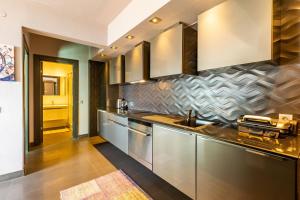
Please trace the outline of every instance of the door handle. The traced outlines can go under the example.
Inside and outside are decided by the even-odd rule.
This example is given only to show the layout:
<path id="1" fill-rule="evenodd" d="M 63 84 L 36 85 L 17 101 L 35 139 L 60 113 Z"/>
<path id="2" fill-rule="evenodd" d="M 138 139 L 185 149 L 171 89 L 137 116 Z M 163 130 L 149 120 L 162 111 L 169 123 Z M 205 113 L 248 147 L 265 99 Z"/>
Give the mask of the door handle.
<path id="1" fill-rule="evenodd" d="M 128 130 L 133 132 L 136 133 L 137 133 L 144 136 L 149 136 L 152 134 L 142 132 L 140 131 L 134 130 L 136 129 L 128 128 Z"/>

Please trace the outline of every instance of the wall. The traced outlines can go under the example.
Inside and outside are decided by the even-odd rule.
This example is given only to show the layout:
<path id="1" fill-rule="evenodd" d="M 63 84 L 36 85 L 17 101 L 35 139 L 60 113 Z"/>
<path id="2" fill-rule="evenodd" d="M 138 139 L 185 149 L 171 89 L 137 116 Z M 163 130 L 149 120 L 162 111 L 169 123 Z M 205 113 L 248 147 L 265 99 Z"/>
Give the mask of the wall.
<path id="1" fill-rule="evenodd" d="M 187 109 L 192 109 L 196 111 L 199 118 L 235 124 L 237 118 L 243 114 L 273 115 L 277 113 L 290 113 L 300 115 L 300 49 L 299 51 L 300 43 L 300 0 L 283 0 L 279 1 L 275 0 L 273 17 L 274 21 L 273 36 L 273 48 L 274 52 L 273 58 L 278 61 L 280 65 L 276 65 L 269 62 L 265 62 L 253 63 L 203 71 L 197 76 L 189 76 L 185 75 L 167 80 L 161 80 L 155 83 L 136 85 L 126 85 L 120 87 L 120 97 L 125 97 L 130 103 L 130 107 L 135 109 L 146 110 L 161 113 L 185 115 Z"/>
<path id="2" fill-rule="evenodd" d="M 193 76 L 183 75 L 178 78 L 163 80 L 154 83 L 139 85 L 129 85 L 121 86 L 121 91 L 120 95 L 129 101 L 132 108 L 140 110 L 146 110 L 160 113 L 186 115 L 188 109 L 192 109 L 197 112 L 199 118 L 227 123 L 235 124 L 237 118 L 243 114 L 250 114 L 267 115 L 280 112 L 298 114 L 300 113 L 300 64 L 281 66 L 275 66 L 267 62 L 262 62 L 210 70 L 201 72 L 199 76 Z"/>
<path id="3" fill-rule="evenodd" d="M 56 39 L 34 34 L 31 34 L 30 41 L 30 62 L 31 74 L 33 74 L 33 54 L 37 54 L 56 57 L 79 60 L 79 135 L 88 134 L 89 126 L 88 128 L 89 117 L 88 113 L 89 107 L 89 81 L 88 60 L 92 57 L 91 48 L 87 46 Z M 33 140 L 33 120 L 29 120 L 31 121 L 30 130 L 30 142 L 34 141 Z M 30 100 L 32 106 L 33 104 L 33 97 L 34 96 L 30 95 Z M 33 83 L 31 78 L 31 88 L 33 91 Z"/>
<path id="4" fill-rule="evenodd" d="M 22 170 L 23 168 L 23 137 L 22 133 L 23 131 L 22 122 L 22 112 L 21 114 L 22 106 L 22 86 L 20 82 L 0 82 L 0 108 L 1 106 L 0 116 L 0 175 L 6 174 Z"/>
<path id="5" fill-rule="evenodd" d="M 0 11 L 2 14 L 4 10 L 6 17 L 0 16 L 0 43 L 7 44 L 15 46 L 16 82 L 9 83 L 7 82 L 0 83 L 0 93 L 1 95 L 0 106 L 6 112 L 0 113 L 0 118 L 6 120 L 2 120 L 0 128 L 0 176 L 9 173 L 21 170 L 23 170 L 23 154 L 24 156 L 23 140 L 24 136 L 22 128 L 23 124 L 22 114 L 23 110 L 22 93 L 22 78 L 23 74 L 22 69 L 22 27 L 26 27 L 31 29 L 61 38 L 67 39 L 80 42 L 87 44 L 96 44 L 98 45 L 106 43 L 106 30 L 100 29 L 95 29 L 91 30 L 92 25 L 85 23 L 81 23 L 57 14 L 50 11 L 44 7 L 36 4 L 32 1 L 22 0 L 11 0 L 7 1 L 1 0 L 0 7 Z M 84 130 L 88 127 L 83 126 Z"/>

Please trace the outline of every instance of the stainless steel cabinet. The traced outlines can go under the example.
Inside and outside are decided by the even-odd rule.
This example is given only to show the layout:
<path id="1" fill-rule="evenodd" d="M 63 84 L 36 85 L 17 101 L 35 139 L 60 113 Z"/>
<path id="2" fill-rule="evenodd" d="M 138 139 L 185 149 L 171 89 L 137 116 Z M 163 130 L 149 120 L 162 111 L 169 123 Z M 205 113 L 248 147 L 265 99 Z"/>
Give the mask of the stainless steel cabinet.
<path id="1" fill-rule="evenodd" d="M 123 55 L 119 55 L 118 57 L 114 58 L 109 61 L 109 83 L 110 85 L 115 84 L 119 84 L 124 83 L 124 78 L 125 60 L 125 56 Z"/>
<path id="2" fill-rule="evenodd" d="M 103 111 L 98 111 L 99 135 L 114 145 L 127 154 L 128 154 L 128 126 L 127 128 L 128 122 L 128 118 L 126 117 L 122 117 Z"/>
<path id="3" fill-rule="evenodd" d="M 227 200 L 295 200 L 296 189 L 296 167 L 295 169 L 296 164 L 295 160 L 273 155 L 243 147 L 221 142 L 216 140 L 208 139 L 198 136 L 197 139 L 197 200 L 219 200 L 217 199 Z"/>
<path id="4" fill-rule="evenodd" d="M 104 111 L 98 111 L 98 118 L 99 116 L 98 120 L 99 126 L 98 124 L 99 130 L 99 135 L 106 140 L 110 141 L 109 137 L 109 133 L 111 128 L 111 124 L 109 120 L 108 121 L 109 117 L 110 114 Z"/>
<path id="5" fill-rule="evenodd" d="M 196 177 L 195 169 L 196 163 L 196 136 L 187 132 L 159 125 L 153 124 L 153 170 L 155 174 L 156 174 L 193 199 L 195 199 L 195 187 Z"/>
<path id="6" fill-rule="evenodd" d="M 253 0 L 249 1 L 233 0 L 225 1 L 214 7 L 200 14 L 198 18 L 198 71 L 228 66 L 270 60 L 272 59 L 272 26 L 272 18 L 273 12 L 272 8 L 273 0 Z"/>
<path id="7" fill-rule="evenodd" d="M 150 44 L 147 42 L 142 42 L 142 43 L 133 48 L 132 50 L 126 53 L 125 58 L 125 82 L 135 82 L 149 79 L 150 61 Z"/>
<path id="8" fill-rule="evenodd" d="M 114 120 L 109 119 L 110 123 L 111 123 L 111 127 L 110 142 L 121 150 L 125 153 L 128 154 L 128 129 L 127 124 L 120 123 Z M 127 118 L 126 119 L 127 121 Z"/>
<path id="9" fill-rule="evenodd" d="M 178 23 L 162 33 L 155 37 L 150 41 L 151 45 L 151 58 L 150 77 L 153 78 L 163 77 L 165 76 L 183 74 L 195 74 L 197 71 L 197 31 L 181 23 Z"/>

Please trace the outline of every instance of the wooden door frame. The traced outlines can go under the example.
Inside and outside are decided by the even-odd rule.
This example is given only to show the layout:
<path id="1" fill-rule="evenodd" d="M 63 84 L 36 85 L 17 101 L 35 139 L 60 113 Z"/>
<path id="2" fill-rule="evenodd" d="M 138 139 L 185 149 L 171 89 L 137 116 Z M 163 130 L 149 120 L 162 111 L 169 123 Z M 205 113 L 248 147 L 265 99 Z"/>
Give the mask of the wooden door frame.
<path id="1" fill-rule="evenodd" d="M 34 97 L 34 145 L 39 145 L 43 143 L 43 132 L 42 128 L 43 118 L 43 96 L 41 95 L 42 89 L 42 72 L 43 72 L 41 63 L 44 61 L 62 63 L 67 64 L 71 64 L 73 67 L 73 109 L 72 116 L 73 114 L 72 129 L 73 139 L 78 139 L 78 135 L 79 135 L 78 131 L 79 111 L 78 113 L 79 107 L 79 60 L 76 60 L 56 57 L 41 55 L 33 54 L 34 80 L 34 89 L 33 93 Z"/>
<path id="2" fill-rule="evenodd" d="M 29 75 L 29 62 L 30 52 L 28 46 L 28 44 L 24 35 L 23 33 L 22 38 L 22 43 L 23 45 L 22 52 L 23 50 L 22 55 L 23 57 L 22 62 L 23 76 L 22 74 L 23 86 L 23 95 L 22 93 L 23 99 L 23 118 L 24 136 L 24 147 L 25 151 L 24 152 L 24 157 L 27 152 L 28 152 L 29 148 L 29 134 L 30 136 L 29 129 L 29 122 L 27 127 L 25 121 L 27 113 L 28 114 L 27 118 L 29 119 L 29 113 L 30 112 L 26 113 L 26 107 L 27 107 L 28 112 L 29 110 L 29 78 L 28 81 L 27 86 L 28 88 L 25 88 L 25 74 L 26 72 L 28 77 Z M 25 50 L 28 54 L 28 58 L 27 65 L 28 71 L 25 71 Z M 25 97 L 26 99 L 25 89 L 27 89 L 28 93 L 27 99 L 28 105 L 25 105 Z M 25 158 L 24 161 L 25 163 Z"/>
<path id="3" fill-rule="evenodd" d="M 106 76 L 107 78 L 106 71 L 106 67 L 105 62 L 89 60 L 89 133 L 89 137 L 97 136 L 98 135 L 97 130 L 97 109 L 101 108 L 105 108 L 106 107 L 101 107 L 101 101 L 100 103 L 101 100 L 105 101 L 103 102 L 106 106 L 106 88 L 104 91 L 105 95 L 101 97 L 101 93 L 100 90 L 102 90 L 101 86 L 106 86 Z M 100 69 L 98 69 L 99 74 L 97 74 L 97 71 L 94 71 L 96 66 Z M 98 95 L 94 96 L 97 91 L 98 89 Z M 95 84 L 98 84 L 98 87 L 95 88 Z M 101 74 L 101 67 L 103 71 L 103 74 Z"/>

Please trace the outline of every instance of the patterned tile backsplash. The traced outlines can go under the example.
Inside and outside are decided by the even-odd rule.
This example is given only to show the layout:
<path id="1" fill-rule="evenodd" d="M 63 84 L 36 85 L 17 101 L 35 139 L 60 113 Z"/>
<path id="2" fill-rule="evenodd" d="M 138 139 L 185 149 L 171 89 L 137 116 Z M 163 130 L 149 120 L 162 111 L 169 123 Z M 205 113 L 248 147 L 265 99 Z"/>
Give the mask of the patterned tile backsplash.
<path id="1" fill-rule="evenodd" d="M 300 114 L 300 64 L 277 66 L 273 65 L 269 62 L 261 62 L 209 70 L 201 72 L 198 76 L 182 75 L 176 78 L 143 84 L 120 86 L 120 96 L 128 100 L 130 108 L 168 114 L 173 114 L 186 115 L 186 110 L 193 109 L 199 118 L 235 124 L 237 118 L 243 114 L 251 114 L 266 115 L 278 113 L 278 112 Z"/>

